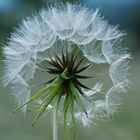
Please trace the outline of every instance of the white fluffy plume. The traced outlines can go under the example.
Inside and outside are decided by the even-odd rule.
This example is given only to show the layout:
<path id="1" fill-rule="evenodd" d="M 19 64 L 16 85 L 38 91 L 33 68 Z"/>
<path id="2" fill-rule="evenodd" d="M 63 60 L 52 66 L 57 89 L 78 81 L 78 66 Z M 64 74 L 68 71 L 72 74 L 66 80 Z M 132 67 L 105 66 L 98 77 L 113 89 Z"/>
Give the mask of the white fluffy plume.
<path id="1" fill-rule="evenodd" d="M 17 75 L 13 81 L 11 85 L 13 86 L 11 86 L 12 92 L 12 94 L 15 96 L 17 104 L 20 105 L 26 102 L 30 99 L 30 90 L 29 86 L 26 82 L 21 76 Z M 22 106 L 22 110 L 25 114 L 27 107 L 27 106 L 26 104 L 23 108 Z"/>
<path id="2" fill-rule="evenodd" d="M 77 90 L 76 91 L 82 95 L 78 98 L 83 110 L 79 113 L 79 108 L 75 105 L 74 115 L 76 119 L 81 121 L 84 126 L 90 126 L 94 119 L 102 119 L 107 118 L 111 115 L 116 112 L 119 106 L 122 102 L 122 93 L 126 91 L 129 83 L 128 77 L 129 63 L 131 56 L 126 50 L 122 48 L 121 44 L 122 38 L 125 34 L 119 30 L 119 27 L 110 25 L 101 15 L 99 12 L 99 9 L 91 10 L 83 6 L 75 4 L 68 4 L 62 5 L 46 9 L 42 9 L 39 13 L 37 13 L 23 20 L 21 24 L 15 30 L 11 35 L 10 39 L 6 46 L 4 46 L 3 52 L 5 59 L 3 60 L 4 64 L 4 75 L 1 79 L 4 86 L 10 85 L 13 92 L 12 93 L 16 98 L 17 104 L 20 105 L 24 103 L 30 99 L 30 89 L 29 83 L 31 79 L 34 79 L 35 73 L 37 68 L 43 70 L 49 69 L 47 65 L 52 64 L 52 66 L 56 65 L 64 70 L 62 67 L 67 68 L 69 63 L 64 60 L 67 55 L 66 53 L 72 53 L 74 49 L 76 57 L 74 62 L 70 63 L 70 65 L 75 65 L 78 61 L 80 65 L 80 63 L 84 62 L 82 65 L 90 63 L 92 67 L 95 64 L 101 67 L 104 65 L 103 69 L 108 67 L 108 71 L 105 77 L 108 76 L 112 82 L 109 89 L 101 91 L 107 87 L 103 87 L 105 81 L 104 78 L 99 78 L 101 82 L 95 76 L 96 84 L 90 91 L 88 86 L 84 86 L 80 80 L 80 78 L 88 78 L 82 74 L 82 72 L 87 68 L 91 68 L 86 65 L 81 69 L 77 66 L 80 70 L 82 75 L 74 75 L 76 69 L 70 73 L 77 81 L 74 86 Z M 55 55 L 54 51 L 55 49 L 56 53 L 64 63 L 63 66 L 61 61 L 55 63 L 51 63 L 51 59 L 55 61 L 56 56 L 52 56 L 50 52 Z M 90 99 L 91 95 L 99 96 L 96 98 L 95 96 L 94 102 L 89 102 L 84 99 Z M 62 115 L 64 100 L 61 100 L 61 108 L 58 112 Z M 37 101 L 42 106 L 43 96 L 41 96 L 42 99 Z M 52 109 L 54 101 L 51 105 L 49 105 L 47 109 Z M 87 112 L 87 115 L 83 113 L 84 105 Z M 23 106 L 23 112 L 26 112 L 27 106 Z M 57 74 L 62 71 L 58 67 Z M 78 59 L 83 55 L 83 58 L 79 61 Z M 80 101 L 80 97 L 86 97 Z M 44 68 L 42 65 L 44 60 L 46 60 L 44 63 Z M 56 71 L 50 68 L 50 74 L 51 70 L 55 72 Z M 68 59 L 68 61 L 72 61 L 72 59 Z M 93 74 L 91 77 L 95 75 L 93 70 Z M 82 90 L 83 87 L 87 90 Z M 68 49 L 68 52 L 64 51 Z"/>
<path id="3" fill-rule="evenodd" d="M 112 63 L 109 69 L 109 73 L 110 77 L 112 80 L 114 85 L 124 82 L 129 83 L 128 77 L 129 73 L 128 72 L 129 68 L 130 68 L 128 64 L 129 64 L 129 59 L 131 59 L 131 58 L 130 54 L 128 54 L 121 56 L 121 57 Z"/>

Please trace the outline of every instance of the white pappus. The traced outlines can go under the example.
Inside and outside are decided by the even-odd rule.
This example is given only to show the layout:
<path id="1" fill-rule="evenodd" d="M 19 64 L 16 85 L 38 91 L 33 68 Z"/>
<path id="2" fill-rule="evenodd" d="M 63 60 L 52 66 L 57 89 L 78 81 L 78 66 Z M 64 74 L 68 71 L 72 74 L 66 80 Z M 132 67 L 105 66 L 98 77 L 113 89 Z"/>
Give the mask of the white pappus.
<path id="1" fill-rule="evenodd" d="M 128 79 L 129 61 L 131 57 L 130 53 L 128 53 L 127 49 L 123 49 L 121 46 L 122 39 L 125 33 L 120 31 L 118 26 L 111 26 L 101 15 L 98 9 L 94 10 L 91 10 L 83 6 L 76 4 L 68 4 L 62 4 L 55 7 L 51 7 L 47 9 L 43 9 L 39 12 L 30 17 L 26 18 L 12 34 L 9 40 L 8 45 L 4 46 L 3 53 L 5 58 L 4 61 L 4 75 L 1 79 L 4 86 L 8 85 L 12 87 L 13 95 L 14 95 L 19 106 L 15 111 L 22 109 L 25 113 L 28 107 L 28 103 L 39 103 L 33 109 L 33 111 L 38 111 L 37 116 L 33 122 L 33 126 L 46 110 L 53 110 L 53 139 L 57 140 L 57 120 L 61 115 L 57 115 L 63 113 L 64 134 L 67 139 L 68 137 L 67 130 L 67 126 L 70 121 L 74 128 L 77 120 L 82 122 L 84 126 L 90 126 L 97 119 L 108 118 L 116 112 L 120 104 L 122 103 L 121 96 L 127 89 L 130 82 Z M 97 80 L 93 87 L 89 87 L 81 82 L 81 79 L 85 79 L 92 78 L 92 76 L 86 76 L 81 73 L 95 65 L 102 67 L 105 65 L 108 67 L 108 76 L 112 82 L 112 84 L 108 90 L 104 91 L 104 85 L 103 81 L 99 81 Z M 49 81 L 46 76 L 46 82 L 44 83 L 44 87 L 31 96 L 32 89 L 31 80 L 35 79 L 36 70 L 44 71 L 44 77 L 47 72 L 55 78 Z M 91 101 L 95 95 L 99 96 L 98 100 Z M 100 94 L 104 96 L 104 99 L 100 99 Z M 94 71 L 93 76 L 94 78 Z"/>

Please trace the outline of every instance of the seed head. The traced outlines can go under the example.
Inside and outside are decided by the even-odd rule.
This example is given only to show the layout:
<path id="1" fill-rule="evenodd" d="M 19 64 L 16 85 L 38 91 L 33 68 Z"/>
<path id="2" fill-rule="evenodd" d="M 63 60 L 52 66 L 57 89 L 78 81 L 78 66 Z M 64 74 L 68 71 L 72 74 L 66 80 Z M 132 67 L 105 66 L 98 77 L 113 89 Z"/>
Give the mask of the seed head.
<path id="1" fill-rule="evenodd" d="M 128 80 L 129 60 L 131 57 L 127 50 L 121 47 L 122 38 L 125 34 L 118 29 L 118 26 L 112 26 L 108 24 L 100 14 L 98 9 L 96 10 L 90 10 L 83 6 L 74 4 L 66 4 L 47 9 L 42 9 L 39 13 L 27 18 L 23 20 L 22 24 L 12 34 L 7 46 L 5 46 L 3 52 L 5 57 L 4 64 L 5 64 L 4 73 L 2 80 L 4 86 L 10 85 L 15 96 L 19 106 L 13 111 L 15 112 L 21 108 L 23 112 L 30 111 L 37 111 L 38 113 L 33 122 L 33 126 L 37 122 L 44 113 L 53 110 L 53 139 L 56 140 L 58 119 L 63 120 L 65 138 L 68 139 L 67 128 L 68 125 L 72 125 L 74 130 L 74 134 L 76 134 L 76 121 L 82 122 L 84 126 L 89 126 L 98 119 L 110 118 L 117 110 L 122 101 L 121 95 L 128 88 L 130 81 Z M 37 72 L 42 71 L 47 80 L 42 84 L 39 83 L 39 90 L 30 97 L 30 94 L 35 86 L 31 85 L 32 81 L 35 81 L 35 76 L 41 73 Z M 96 69 L 97 66 L 104 70 L 106 66 L 108 71 L 106 74 L 101 73 L 95 73 L 96 70 L 89 74 L 86 70 Z M 108 90 L 104 90 L 104 79 L 108 76 L 112 84 Z M 92 88 L 87 84 L 82 84 L 86 80 L 91 80 Z M 51 80 L 46 77 L 47 73 L 53 77 Z M 29 108 L 28 104 L 30 104 L 34 107 Z"/>

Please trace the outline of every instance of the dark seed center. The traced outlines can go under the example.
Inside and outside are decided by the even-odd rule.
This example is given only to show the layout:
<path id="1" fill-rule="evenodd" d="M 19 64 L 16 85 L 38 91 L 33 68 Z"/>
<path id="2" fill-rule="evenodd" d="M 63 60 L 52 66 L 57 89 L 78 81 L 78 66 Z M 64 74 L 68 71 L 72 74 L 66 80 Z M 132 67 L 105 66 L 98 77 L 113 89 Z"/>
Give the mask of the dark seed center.
<path id="1" fill-rule="evenodd" d="M 46 70 L 47 72 L 52 74 L 53 75 L 59 76 L 63 73 L 65 69 L 67 69 L 67 73 L 64 78 L 65 80 L 63 81 L 62 88 L 62 95 L 65 95 L 70 93 L 69 88 L 70 83 L 73 83 L 76 88 L 79 92 L 80 94 L 84 95 L 82 88 L 89 89 L 91 89 L 81 83 L 79 79 L 85 79 L 90 78 L 92 77 L 85 76 L 80 73 L 84 71 L 92 64 L 89 64 L 82 67 L 81 66 L 84 60 L 84 58 L 83 56 L 80 60 L 79 57 L 79 51 L 81 51 L 77 48 L 75 49 L 70 53 L 68 53 L 67 47 L 64 51 L 64 48 L 62 51 L 62 55 L 60 56 L 58 56 L 54 49 L 52 49 L 53 57 L 54 58 L 50 57 L 50 61 L 46 59 L 45 62 L 45 64 L 48 64 L 44 66 L 47 70 Z M 48 65 L 49 63 L 51 67 L 48 67 Z"/>

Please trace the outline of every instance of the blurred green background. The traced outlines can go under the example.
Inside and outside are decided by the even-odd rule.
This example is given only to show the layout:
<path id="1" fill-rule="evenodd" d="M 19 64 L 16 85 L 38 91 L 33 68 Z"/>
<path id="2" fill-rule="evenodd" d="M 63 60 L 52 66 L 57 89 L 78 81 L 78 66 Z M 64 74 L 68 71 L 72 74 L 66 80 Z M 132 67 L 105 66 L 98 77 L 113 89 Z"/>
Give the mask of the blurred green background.
<path id="1" fill-rule="evenodd" d="M 94 126 L 90 128 L 83 128 L 80 126 L 78 126 L 77 140 L 86 140 L 84 139 L 93 140 L 140 140 L 140 78 L 140 0 L 81 0 L 77 1 L 73 0 L 70 2 L 79 2 L 85 5 L 90 8 L 100 8 L 101 13 L 108 19 L 111 24 L 120 24 L 120 29 L 126 31 L 127 35 L 124 40 L 124 45 L 128 47 L 132 53 L 133 57 L 131 64 L 132 67 L 130 71 L 130 78 L 133 82 L 132 89 L 127 93 L 125 97 L 124 104 L 121 109 L 120 113 L 109 121 L 105 122 L 101 122 L 98 126 Z M 7 88 L 0 88 L 0 140 L 52 140 L 52 128 L 51 121 L 47 121 L 51 116 L 46 117 L 44 120 L 40 121 L 36 127 L 32 128 L 31 123 L 33 118 L 33 114 L 27 113 L 25 116 L 19 112 L 15 114 L 11 114 L 16 105 L 14 101 L 14 97 L 10 95 L 10 90 Z M 0 55 L 2 60 L 2 54 L 1 52 L 3 44 L 6 44 L 8 38 L 15 27 L 21 22 L 23 18 L 30 15 L 35 11 L 37 11 L 46 5 L 50 5 L 55 3 L 55 2 L 59 3 L 60 1 L 56 0 L 0 0 Z M 62 140 L 64 139 L 62 134 L 62 127 L 59 127 L 60 132 L 59 135 L 59 139 Z M 0 76 L 2 76 L 2 64 L 0 64 Z M 66 2 L 69 0 L 60 0 L 62 2 Z"/>

